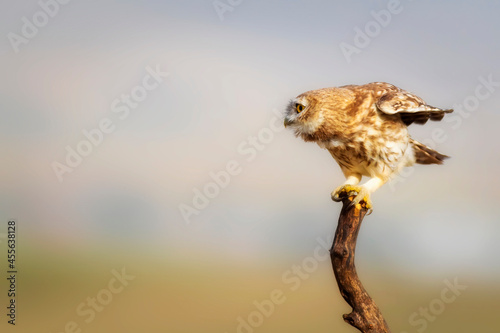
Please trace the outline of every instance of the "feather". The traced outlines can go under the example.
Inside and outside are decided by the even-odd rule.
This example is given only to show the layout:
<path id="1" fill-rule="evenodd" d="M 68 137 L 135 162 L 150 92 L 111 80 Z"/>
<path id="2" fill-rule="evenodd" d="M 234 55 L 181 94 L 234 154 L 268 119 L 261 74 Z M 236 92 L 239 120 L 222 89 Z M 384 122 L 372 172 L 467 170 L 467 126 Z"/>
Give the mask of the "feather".
<path id="1" fill-rule="evenodd" d="M 413 146 L 414 151 L 415 153 L 416 163 L 421 164 L 442 164 L 445 159 L 450 157 L 436 151 L 425 145 L 415 140 L 411 139 L 410 142 Z"/>

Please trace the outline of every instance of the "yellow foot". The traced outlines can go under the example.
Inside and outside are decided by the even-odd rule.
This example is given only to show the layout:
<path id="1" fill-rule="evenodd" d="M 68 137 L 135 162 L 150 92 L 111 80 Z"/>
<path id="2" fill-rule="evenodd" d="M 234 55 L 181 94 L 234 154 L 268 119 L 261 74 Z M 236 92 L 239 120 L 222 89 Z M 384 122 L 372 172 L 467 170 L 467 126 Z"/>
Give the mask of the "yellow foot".
<path id="1" fill-rule="evenodd" d="M 347 185 L 340 186 L 331 193 L 332 200 L 337 202 L 342 201 L 343 198 L 347 197 L 354 196 L 351 205 L 357 205 L 363 203 L 365 204 L 367 209 L 372 210 L 373 207 L 370 199 L 370 195 L 368 191 L 363 187 L 361 186 Z"/>

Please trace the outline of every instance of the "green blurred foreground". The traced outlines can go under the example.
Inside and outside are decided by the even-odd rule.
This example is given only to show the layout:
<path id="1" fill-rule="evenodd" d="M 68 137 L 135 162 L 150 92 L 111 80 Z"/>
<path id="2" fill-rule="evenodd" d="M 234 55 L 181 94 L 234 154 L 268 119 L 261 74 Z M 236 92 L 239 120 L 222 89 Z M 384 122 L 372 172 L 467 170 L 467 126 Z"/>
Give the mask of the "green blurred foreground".
<path id="1" fill-rule="evenodd" d="M 326 252 L 318 253 L 317 260 L 298 258 L 294 261 L 246 263 L 217 260 L 217 253 L 198 253 L 184 254 L 185 260 L 174 259 L 174 253 L 145 255 L 131 249 L 91 246 L 92 250 L 64 251 L 59 249 L 20 248 L 17 323 L 15 328 L 7 324 L 6 314 L 2 314 L 1 332 L 42 332 L 46 333 L 77 332 L 107 333 L 114 332 L 228 333 L 273 332 L 301 333 L 306 332 L 356 332 L 341 319 L 349 308 L 339 294 Z M 468 286 L 466 290 L 447 290 L 446 279 L 453 284 L 455 276 L 446 277 L 432 284 L 404 275 L 392 277 L 390 272 L 370 267 L 358 267 L 361 279 L 382 310 L 393 332 L 470 332 L 499 333 L 496 317 L 500 311 L 498 286 L 473 283 L 471 279 L 457 277 L 460 284 Z M 7 304 L 6 283 L 2 283 L 1 302 Z"/>

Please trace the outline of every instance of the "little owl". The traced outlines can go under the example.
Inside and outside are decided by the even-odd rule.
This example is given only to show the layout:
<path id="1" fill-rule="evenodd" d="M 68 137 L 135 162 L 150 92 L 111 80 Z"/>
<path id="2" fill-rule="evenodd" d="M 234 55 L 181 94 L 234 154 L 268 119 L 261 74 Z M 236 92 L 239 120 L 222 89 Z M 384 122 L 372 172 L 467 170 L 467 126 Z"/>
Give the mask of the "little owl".
<path id="1" fill-rule="evenodd" d="M 416 164 L 442 164 L 446 156 L 410 138 L 407 126 L 413 123 L 424 124 L 429 120 L 440 121 L 446 113 L 451 113 L 453 109 L 441 109 L 428 105 L 420 98 L 391 84 L 379 82 L 362 85 L 349 85 L 336 88 L 327 88 L 305 92 L 291 101 L 286 110 L 284 125 L 293 129 L 296 136 L 300 136 L 303 140 L 316 142 L 320 147 L 327 149 L 339 165 L 346 178 L 345 183 L 334 190 L 331 194 L 333 201 L 340 201 L 343 196 L 354 194 L 353 205 L 364 201 L 367 208 L 372 209 L 370 195 L 403 168 Z M 359 187 L 362 176 L 372 178 Z"/>

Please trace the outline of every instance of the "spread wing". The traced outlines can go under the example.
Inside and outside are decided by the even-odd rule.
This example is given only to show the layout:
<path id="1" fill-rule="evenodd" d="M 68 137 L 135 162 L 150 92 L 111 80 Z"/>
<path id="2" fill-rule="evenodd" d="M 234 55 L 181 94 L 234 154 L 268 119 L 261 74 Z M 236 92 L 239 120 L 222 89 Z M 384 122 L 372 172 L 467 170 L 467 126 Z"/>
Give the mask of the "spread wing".
<path id="1" fill-rule="evenodd" d="M 399 114 L 402 120 L 407 126 L 413 123 L 420 124 L 425 124 L 429 119 L 433 121 L 438 121 L 443 118 L 445 113 L 450 113 L 454 111 L 451 109 L 442 109 L 428 105 L 421 98 L 403 90 L 397 91 L 389 91 L 381 96 L 379 100 L 376 103 L 377 108 L 382 112 L 390 115 Z"/>

